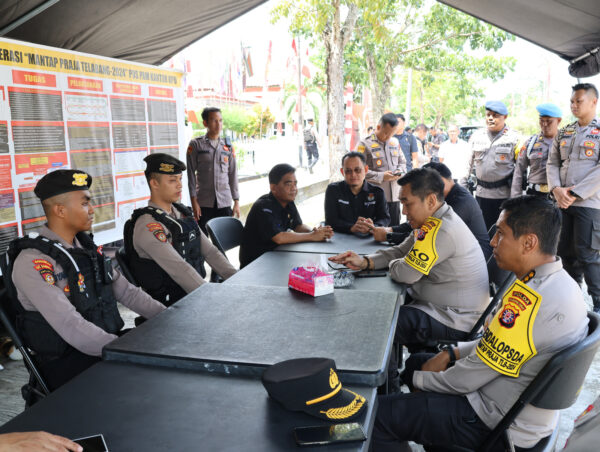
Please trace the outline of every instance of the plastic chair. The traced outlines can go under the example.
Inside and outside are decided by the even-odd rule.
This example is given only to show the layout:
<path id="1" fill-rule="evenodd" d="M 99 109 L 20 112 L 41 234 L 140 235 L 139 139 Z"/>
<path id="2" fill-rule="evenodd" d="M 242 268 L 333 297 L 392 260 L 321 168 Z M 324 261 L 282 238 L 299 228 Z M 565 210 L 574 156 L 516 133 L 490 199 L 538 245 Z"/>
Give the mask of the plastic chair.
<path id="1" fill-rule="evenodd" d="M 29 350 L 24 344 L 13 323 L 14 316 L 12 308 L 10 304 L 16 302 L 16 291 L 12 283 L 9 273 L 12 269 L 8 265 L 8 256 L 5 254 L 0 257 L 0 267 L 2 274 L 4 286 L 0 291 L 0 320 L 4 326 L 16 347 L 22 355 L 24 363 L 30 375 L 30 381 L 21 388 L 22 394 L 26 402 L 26 407 L 30 406 L 50 393 L 48 386 L 37 367 Z"/>
<path id="2" fill-rule="evenodd" d="M 115 255 L 116 259 L 118 263 L 122 273 L 129 282 L 134 285 L 139 287 L 139 285 L 128 266 L 128 260 L 125 251 L 124 247 L 120 247 L 117 251 Z"/>
<path id="3" fill-rule="evenodd" d="M 600 315 L 588 311 L 589 326 L 588 335 L 584 340 L 565 349 L 552 357 L 532 381 L 500 422 L 487 437 L 477 452 L 486 452 L 492 449 L 495 443 L 502 437 L 506 451 L 548 452 L 553 450 L 557 439 L 558 425 L 549 437 L 541 439 L 532 449 L 515 448 L 508 434 L 508 429 L 524 407 L 529 404 L 539 408 L 551 410 L 559 410 L 569 408 L 576 400 L 588 370 L 600 345 Z M 455 447 L 447 450 L 459 452 L 467 452 L 471 449 Z"/>
<path id="4" fill-rule="evenodd" d="M 217 217 L 208 221 L 206 225 L 211 240 L 216 247 L 224 254 L 229 250 L 238 246 L 240 246 L 242 237 L 243 225 L 240 220 L 234 217 Z"/>

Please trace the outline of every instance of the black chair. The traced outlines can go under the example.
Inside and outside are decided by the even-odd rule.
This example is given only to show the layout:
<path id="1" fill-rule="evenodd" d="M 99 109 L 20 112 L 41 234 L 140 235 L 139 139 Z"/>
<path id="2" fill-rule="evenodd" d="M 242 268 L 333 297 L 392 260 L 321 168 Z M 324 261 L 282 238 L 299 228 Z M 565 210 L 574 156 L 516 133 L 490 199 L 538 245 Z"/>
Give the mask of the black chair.
<path id="1" fill-rule="evenodd" d="M 50 393 L 48 386 L 45 381 L 35 363 L 34 359 L 29 350 L 24 344 L 13 323 L 15 316 L 11 303 L 18 302 L 16 299 L 16 290 L 12 284 L 9 273 L 13 269 L 8 266 L 8 256 L 5 254 L 0 257 L 0 268 L 2 272 L 4 286 L 0 291 L 0 320 L 11 338 L 15 346 L 19 351 L 23 357 L 24 363 L 30 375 L 30 381 L 21 388 L 22 395 L 26 403 L 26 407 L 29 407 Z"/>
<path id="2" fill-rule="evenodd" d="M 211 219 L 207 222 L 206 227 L 212 242 L 224 255 L 229 250 L 238 246 L 240 246 L 242 237 L 243 225 L 240 220 L 234 217 L 219 217 Z"/>
<path id="3" fill-rule="evenodd" d="M 129 282 L 134 285 L 139 287 L 139 285 L 128 266 L 128 262 L 124 248 L 125 247 L 120 247 L 117 251 L 115 255 L 117 261 L 119 266 L 122 273 Z"/>
<path id="4" fill-rule="evenodd" d="M 482 333 L 484 324 L 487 318 L 498 304 L 501 303 L 504 294 L 513 283 L 517 277 L 511 272 L 499 288 L 482 314 L 463 341 L 472 341 L 478 339 Z M 442 345 L 452 345 L 456 344 L 456 341 L 443 339 L 439 339 L 431 342 L 426 345 L 429 350 L 433 348 L 438 349 Z"/>
<path id="5" fill-rule="evenodd" d="M 588 336 L 582 341 L 569 347 L 553 356 L 546 364 L 525 390 L 500 422 L 487 437 L 477 452 L 486 452 L 492 449 L 493 445 L 502 438 L 507 451 L 547 452 L 552 451 L 557 438 L 558 426 L 551 435 L 540 440 L 533 448 L 525 449 L 515 448 L 508 434 L 508 429 L 525 406 L 529 404 L 539 408 L 551 410 L 559 410 L 569 408 L 576 400 L 589 368 L 600 345 L 600 316 L 592 312 L 588 312 L 589 326 Z M 448 450 L 459 452 L 473 452 L 468 448 L 455 447 Z"/>

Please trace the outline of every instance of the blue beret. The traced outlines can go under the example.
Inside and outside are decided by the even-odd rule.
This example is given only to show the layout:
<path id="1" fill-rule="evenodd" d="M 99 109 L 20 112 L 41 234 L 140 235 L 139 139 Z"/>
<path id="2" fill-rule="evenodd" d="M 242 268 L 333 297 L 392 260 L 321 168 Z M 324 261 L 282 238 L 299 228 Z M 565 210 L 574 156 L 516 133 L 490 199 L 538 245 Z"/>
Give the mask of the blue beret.
<path id="1" fill-rule="evenodd" d="M 508 110 L 506 106 L 503 102 L 499 101 L 488 101 L 485 105 L 486 110 L 490 110 L 499 114 L 504 115 L 508 115 Z"/>
<path id="2" fill-rule="evenodd" d="M 552 103 L 542 103 L 544 104 L 539 104 L 536 108 L 540 116 L 544 116 L 558 118 L 562 118 L 562 112 L 560 108 L 556 105 Z"/>

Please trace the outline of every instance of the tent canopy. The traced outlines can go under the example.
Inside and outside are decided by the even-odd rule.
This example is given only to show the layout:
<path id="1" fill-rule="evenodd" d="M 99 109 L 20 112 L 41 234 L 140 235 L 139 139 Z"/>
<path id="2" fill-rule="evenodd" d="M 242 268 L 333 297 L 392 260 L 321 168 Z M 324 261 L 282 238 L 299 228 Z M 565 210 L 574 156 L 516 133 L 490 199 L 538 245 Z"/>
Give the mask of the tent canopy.
<path id="1" fill-rule="evenodd" d="M 211 32 L 264 2 L 264 0 L 58 0 L 2 0 L 0 4 L 0 36 L 50 46 L 155 65 L 161 64 L 182 49 Z"/>
<path id="2" fill-rule="evenodd" d="M 568 71 L 575 77 L 584 77 L 594 75 L 600 71 L 600 56 L 598 52 L 600 45 L 600 5 L 598 0 L 438 0 L 441 2 L 496 26 L 546 49 L 572 63 Z"/>

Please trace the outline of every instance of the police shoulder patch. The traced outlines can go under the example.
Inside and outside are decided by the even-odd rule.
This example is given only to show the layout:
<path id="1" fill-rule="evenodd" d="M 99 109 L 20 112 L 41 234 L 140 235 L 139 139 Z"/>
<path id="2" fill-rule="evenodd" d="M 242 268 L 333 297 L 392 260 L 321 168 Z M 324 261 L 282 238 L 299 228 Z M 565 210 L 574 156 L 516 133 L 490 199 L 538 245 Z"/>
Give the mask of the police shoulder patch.
<path id="1" fill-rule="evenodd" d="M 52 264 L 48 261 L 44 259 L 35 259 L 32 261 L 35 270 L 39 272 L 43 280 L 50 285 L 56 285 L 56 278 L 54 274 L 54 269 Z"/>
<path id="2" fill-rule="evenodd" d="M 414 246 L 404 259 L 405 263 L 423 274 L 428 275 L 439 257 L 436 248 L 436 238 L 439 230 L 442 224 L 442 220 L 434 217 L 428 217 L 420 229 L 414 232 L 416 240 Z"/>
<path id="3" fill-rule="evenodd" d="M 362 153 L 366 152 L 365 151 L 365 146 L 363 144 L 359 144 L 357 148 L 357 152 Z"/>
<path id="4" fill-rule="evenodd" d="M 518 377 L 522 366 L 538 352 L 533 341 L 533 327 L 542 298 L 541 295 L 518 279 L 504 294 L 501 307 L 493 317 L 477 345 L 476 354 L 486 365 L 500 373 L 512 377 Z"/>
<path id="5" fill-rule="evenodd" d="M 161 224 L 156 222 L 151 222 L 153 223 L 149 223 L 145 226 L 150 230 L 148 231 L 152 232 L 156 239 L 162 242 L 167 242 L 167 237 Z"/>

